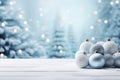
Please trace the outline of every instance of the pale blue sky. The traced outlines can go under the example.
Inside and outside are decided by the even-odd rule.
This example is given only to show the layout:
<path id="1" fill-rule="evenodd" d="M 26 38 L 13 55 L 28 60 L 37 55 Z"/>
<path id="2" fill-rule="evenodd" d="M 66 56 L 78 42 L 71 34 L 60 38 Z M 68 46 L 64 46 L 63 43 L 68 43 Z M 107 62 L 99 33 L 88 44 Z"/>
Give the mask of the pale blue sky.
<path id="1" fill-rule="evenodd" d="M 40 21 L 40 23 L 44 23 L 47 27 L 49 31 L 49 27 L 50 28 L 50 30 L 53 25 L 56 14 L 59 8 L 61 14 L 62 22 L 61 20 L 62 24 L 67 25 L 72 24 L 74 26 L 74 30 L 76 35 L 76 37 L 80 38 L 80 37 L 84 32 L 85 31 L 90 30 L 90 26 L 93 24 L 95 16 L 93 13 L 96 9 L 97 1 L 98 0 L 16 0 L 17 2 L 17 6 L 22 8 L 24 10 L 26 19 L 29 20 L 29 19 L 33 19 L 33 20 L 30 24 L 30 26 L 34 27 L 38 24 L 35 22 Z"/>

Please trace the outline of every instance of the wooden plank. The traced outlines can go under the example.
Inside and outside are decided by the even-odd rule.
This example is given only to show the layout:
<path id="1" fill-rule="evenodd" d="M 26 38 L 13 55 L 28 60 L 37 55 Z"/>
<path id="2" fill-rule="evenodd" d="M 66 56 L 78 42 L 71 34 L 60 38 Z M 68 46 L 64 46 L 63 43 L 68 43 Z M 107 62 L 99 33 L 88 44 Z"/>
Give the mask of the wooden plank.
<path id="1" fill-rule="evenodd" d="M 40 79 L 45 80 L 62 80 L 60 79 L 65 80 L 82 80 L 80 79 L 89 80 L 109 80 L 107 79 L 112 80 L 119 80 L 120 79 L 120 75 L 103 75 L 105 74 L 101 75 L 88 75 L 86 74 L 82 75 L 82 74 L 78 72 L 79 73 L 73 72 L 4 72 L 2 73 L 1 71 L 0 75 L 0 79 L 3 80 L 3 79 L 8 80 L 20 80 L 18 79 L 27 80 L 25 79 L 32 80 L 42 80 Z"/>
<path id="2" fill-rule="evenodd" d="M 75 61 L 74 59 L 60 59 L 62 60 L 58 59 L 34 59 L 32 60 L 0 60 L 0 80 L 28 80 L 26 79 L 31 80 L 120 80 L 120 69 L 114 68 L 98 69 L 81 69 L 76 66 Z"/>

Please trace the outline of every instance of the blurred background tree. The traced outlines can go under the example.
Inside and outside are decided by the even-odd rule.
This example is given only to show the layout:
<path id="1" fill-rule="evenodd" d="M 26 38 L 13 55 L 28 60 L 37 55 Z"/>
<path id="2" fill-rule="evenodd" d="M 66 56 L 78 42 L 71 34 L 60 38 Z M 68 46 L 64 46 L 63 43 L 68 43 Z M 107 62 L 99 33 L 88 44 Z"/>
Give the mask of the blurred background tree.
<path id="1" fill-rule="evenodd" d="M 45 55 L 45 52 L 42 46 L 38 45 L 37 41 L 34 40 L 30 37 L 32 37 L 31 34 L 29 27 L 27 24 L 27 20 L 26 22 L 23 18 L 22 12 L 21 14 L 18 10 L 16 11 L 13 6 L 16 2 L 12 0 L 0 0 L 0 57 L 3 58 L 34 58 L 38 57 L 37 58 Z"/>

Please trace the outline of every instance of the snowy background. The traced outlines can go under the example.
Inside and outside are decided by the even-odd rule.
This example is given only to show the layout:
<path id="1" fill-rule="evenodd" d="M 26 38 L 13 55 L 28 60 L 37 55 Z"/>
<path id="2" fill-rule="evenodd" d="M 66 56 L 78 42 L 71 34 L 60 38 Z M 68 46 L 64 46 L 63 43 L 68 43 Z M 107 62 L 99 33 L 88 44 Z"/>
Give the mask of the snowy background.
<path id="1" fill-rule="evenodd" d="M 69 27 L 71 25 L 72 25 L 74 29 L 74 33 L 77 39 L 76 39 L 77 41 L 81 40 L 81 38 L 85 32 L 86 30 L 90 30 L 90 27 L 93 23 L 96 16 L 94 15 L 96 8 L 97 10 L 97 5 L 99 4 L 97 0 L 95 1 L 96 0 L 91 0 L 89 3 L 88 0 L 58 0 L 60 1 L 52 0 L 37 0 L 35 1 L 31 0 L 27 1 L 21 0 L 15 0 L 17 1 L 16 6 L 17 6 L 23 9 L 25 14 L 23 15 L 26 17 L 28 21 L 31 21 L 29 25 L 34 26 L 33 28 L 36 32 L 36 30 L 35 26 L 39 26 L 39 29 L 43 28 L 42 27 L 46 28 L 46 30 L 51 32 L 53 29 L 52 30 L 53 25 L 55 22 L 55 20 L 56 16 L 60 16 L 61 18 L 61 24 L 64 25 L 65 29 L 65 32 Z M 36 35 L 37 37 L 38 39 L 40 36 L 40 34 Z M 60 15 L 56 14 L 59 12 Z"/>
<path id="2" fill-rule="evenodd" d="M 46 35 L 45 37 L 49 38 L 48 39 L 48 42 L 53 40 L 50 39 L 52 36 L 54 24 L 57 24 L 57 27 L 59 24 L 60 23 L 64 28 L 63 27 L 65 35 L 66 43 L 69 44 L 65 47 L 72 45 L 74 50 L 73 49 L 72 56 L 73 58 L 73 55 L 79 47 L 80 43 L 80 42 L 84 41 L 87 37 L 83 37 L 84 33 L 85 34 L 89 37 L 88 31 L 91 30 L 91 27 L 95 19 L 94 20 L 95 14 L 96 6 L 98 3 L 98 1 L 90 0 L 92 1 L 88 3 L 88 1 L 86 0 L 82 1 L 76 0 L 58 0 L 60 1 L 52 0 L 36 0 L 38 1 L 29 0 L 29 2 L 27 1 L 17 0 L 17 4 L 24 10 L 24 14 L 27 19 L 28 23 L 32 28 L 34 35 L 35 33 L 35 38 L 39 40 L 42 36 L 44 38 L 44 35 Z M 68 39 L 70 39 L 69 36 L 71 36 L 72 34 L 72 38 L 73 44 L 70 41 L 70 44 Z M 89 39 L 94 40 L 94 35 L 93 37 L 89 36 L 92 38 Z M 56 20 L 60 21 L 59 22 L 59 23 L 56 23 Z M 74 43 L 76 45 L 73 45 Z M 37 34 L 36 32 L 37 29 Z M 58 18 L 59 16 L 59 20 Z M 32 27 L 33 26 L 35 27 Z M 70 50 L 69 51 L 70 53 Z"/>
<path id="3" fill-rule="evenodd" d="M 120 7 L 119 0 L 92 0 L 88 2 L 88 0 L 58 0 L 35 0 L 37 1 L 29 0 L 0 0 L 0 31 L 0 57 L 3 58 L 74 58 L 74 56 L 75 52 L 79 49 L 79 45 L 88 38 L 91 42 L 95 43 L 99 41 L 104 41 L 109 38 L 113 39 L 118 45 L 119 47 L 120 39 L 120 33 L 119 29 L 120 23 L 120 18 L 119 9 Z"/>

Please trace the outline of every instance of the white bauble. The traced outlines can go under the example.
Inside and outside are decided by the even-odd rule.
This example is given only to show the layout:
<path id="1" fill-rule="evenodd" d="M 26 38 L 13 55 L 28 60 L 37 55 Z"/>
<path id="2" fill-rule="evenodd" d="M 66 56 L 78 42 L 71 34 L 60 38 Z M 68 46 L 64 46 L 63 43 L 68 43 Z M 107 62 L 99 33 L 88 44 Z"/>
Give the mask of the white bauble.
<path id="1" fill-rule="evenodd" d="M 103 46 L 105 42 L 100 41 L 95 44 L 99 44 Z"/>
<path id="2" fill-rule="evenodd" d="M 82 53 L 83 54 L 81 51 L 77 51 L 75 54 L 75 58 L 76 60 L 78 56 Z"/>
<path id="3" fill-rule="evenodd" d="M 94 43 L 89 42 L 89 40 L 87 40 L 81 44 L 79 50 L 87 53 L 88 54 L 89 54 L 89 50 L 93 44 Z"/>
<path id="4" fill-rule="evenodd" d="M 75 58 L 76 62 L 78 66 L 78 67 L 83 68 L 87 67 L 88 65 L 88 58 L 84 52 L 82 52 L 78 51 L 77 53 L 76 51 Z"/>
<path id="5" fill-rule="evenodd" d="M 89 59 L 89 63 L 90 67 L 97 69 L 102 68 L 103 68 L 105 64 L 105 60 L 103 55 L 100 53 L 95 53 L 91 55 Z"/>
<path id="6" fill-rule="evenodd" d="M 104 54 L 105 62 L 105 67 L 112 67 L 114 63 L 114 60 L 111 54 Z"/>
<path id="7" fill-rule="evenodd" d="M 111 54 L 115 53 L 118 49 L 117 45 L 113 40 L 112 42 L 109 38 L 108 41 L 105 42 L 103 46 L 104 48 L 104 53 L 108 53 Z"/>
<path id="8" fill-rule="evenodd" d="M 114 66 L 116 67 L 120 67 L 120 52 L 115 53 L 113 54 L 114 62 Z"/>
<path id="9" fill-rule="evenodd" d="M 103 54 L 104 53 L 104 49 L 102 45 L 98 44 L 94 44 L 90 49 L 90 53 L 92 54 L 97 52 L 96 51 L 99 53 Z"/>

